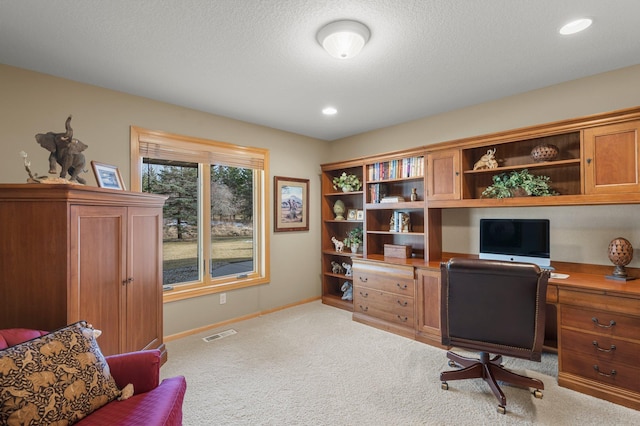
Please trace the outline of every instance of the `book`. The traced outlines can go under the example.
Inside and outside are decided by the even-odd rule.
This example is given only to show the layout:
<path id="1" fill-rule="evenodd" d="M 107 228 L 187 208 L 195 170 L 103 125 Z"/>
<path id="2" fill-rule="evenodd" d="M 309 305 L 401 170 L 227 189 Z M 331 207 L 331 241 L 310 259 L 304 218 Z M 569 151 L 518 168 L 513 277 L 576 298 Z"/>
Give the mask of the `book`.
<path id="1" fill-rule="evenodd" d="M 403 202 L 405 201 L 404 197 L 400 196 L 389 196 L 382 198 L 380 201 L 380 203 L 394 203 Z"/>

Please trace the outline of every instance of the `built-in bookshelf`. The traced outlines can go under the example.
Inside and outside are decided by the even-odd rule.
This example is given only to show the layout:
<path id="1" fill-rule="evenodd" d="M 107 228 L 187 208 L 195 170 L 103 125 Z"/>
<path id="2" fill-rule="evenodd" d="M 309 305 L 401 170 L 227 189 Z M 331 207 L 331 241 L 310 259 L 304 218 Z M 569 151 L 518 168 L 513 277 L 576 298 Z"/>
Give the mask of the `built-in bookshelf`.
<path id="1" fill-rule="evenodd" d="M 323 165 L 321 178 L 322 204 L 322 295 L 323 303 L 348 310 L 353 310 L 353 301 L 345 297 L 345 289 L 352 285 L 353 279 L 349 272 L 351 267 L 353 258 L 363 257 L 366 249 L 362 243 L 355 253 L 346 245 L 337 251 L 336 241 L 343 242 L 350 231 L 359 227 L 364 229 L 364 212 L 363 207 L 364 193 L 363 189 L 347 191 L 334 187 L 333 179 L 345 173 L 349 175 L 354 175 L 363 181 L 363 167 L 361 162 L 354 161 L 335 164 Z M 343 215 L 337 217 L 335 211 L 336 204 L 340 204 L 344 210 Z"/>
<path id="2" fill-rule="evenodd" d="M 365 224 L 365 245 L 367 249 L 366 256 L 384 256 L 384 248 L 385 244 L 410 246 L 411 256 L 422 258 L 425 252 L 425 229 L 424 225 L 425 197 L 424 177 L 425 173 L 425 154 L 421 151 L 410 151 L 393 158 L 386 158 L 382 161 L 373 161 L 365 165 L 367 179 L 366 183 Z"/>
<path id="3" fill-rule="evenodd" d="M 402 158 L 379 162 L 367 165 L 367 179 L 369 182 L 385 180 L 401 179 L 406 178 L 420 177 L 424 175 L 424 156 L 416 156 L 414 157 Z"/>

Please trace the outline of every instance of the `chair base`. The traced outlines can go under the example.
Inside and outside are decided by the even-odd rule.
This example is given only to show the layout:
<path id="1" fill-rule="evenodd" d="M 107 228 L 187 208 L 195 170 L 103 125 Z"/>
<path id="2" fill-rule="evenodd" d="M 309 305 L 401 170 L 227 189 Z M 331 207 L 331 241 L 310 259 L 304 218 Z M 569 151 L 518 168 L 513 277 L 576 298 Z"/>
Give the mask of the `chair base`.
<path id="1" fill-rule="evenodd" d="M 451 360 L 448 365 L 460 365 L 462 368 L 458 370 L 441 372 L 440 377 L 444 389 L 448 388 L 447 381 L 474 378 L 481 378 L 487 382 L 499 402 L 498 412 L 505 414 L 506 398 L 499 386 L 497 382 L 500 381 L 518 386 L 536 389 L 533 393 L 536 398 L 542 398 L 542 394 L 541 389 L 544 389 L 544 385 L 541 380 L 521 375 L 506 369 L 501 365 L 502 361 L 502 355 L 497 355 L 491 358 L 489 353 L 481 351 L 479 359 L 465 357 L 452 352 L 448 350 L 447 357 Z"/>

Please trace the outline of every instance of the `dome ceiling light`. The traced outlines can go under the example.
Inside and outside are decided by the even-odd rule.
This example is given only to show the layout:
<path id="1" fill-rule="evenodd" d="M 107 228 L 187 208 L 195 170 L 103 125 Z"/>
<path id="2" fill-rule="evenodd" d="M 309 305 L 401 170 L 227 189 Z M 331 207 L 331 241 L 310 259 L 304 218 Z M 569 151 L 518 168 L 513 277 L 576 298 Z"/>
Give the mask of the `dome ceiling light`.
<path id="1" fill-rule="evenodd" d="M 368 41 L 370 37 L 370 31 L 367 26 L 359 22 L 351 20 L 342 20 L 332 22 L 321 28 L 317 34 L 317 40 L 330 55 L 339 59 L 348 59 L 357 55 Z"/>

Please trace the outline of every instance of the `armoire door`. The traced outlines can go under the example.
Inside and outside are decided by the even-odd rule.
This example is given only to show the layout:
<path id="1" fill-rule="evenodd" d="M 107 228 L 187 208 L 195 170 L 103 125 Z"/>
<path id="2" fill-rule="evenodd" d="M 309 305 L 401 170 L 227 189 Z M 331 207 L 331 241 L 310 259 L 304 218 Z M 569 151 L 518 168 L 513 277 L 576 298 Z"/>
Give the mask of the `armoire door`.
<path id="1" fill-rule="evenodd" d="M 104 355 L 121 353 L 124 346 L 126 269 L 126 251 L 127 207 L 93 206 L 79 206 L 71 206 L 70 223 L 70 261 L 68 313 L 68 323 L 84 320 L 103 332 L 97 342 Z"/>
<path id="2" fill-rule="evenodd" d="M 125 351 L 132 351 L 150 348 L 159 348 L 162 344 L 163 319 L 161 310 L 162 300 L 162 208 L 129 207 L 128 214 L 127 272 L 126 297 L 126 342 Z"/>

